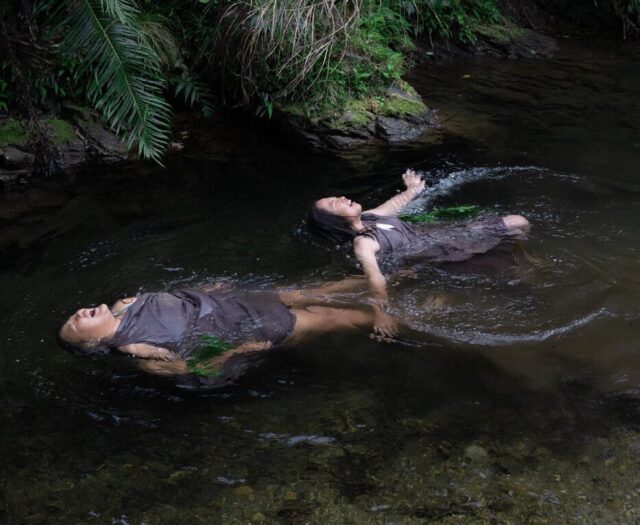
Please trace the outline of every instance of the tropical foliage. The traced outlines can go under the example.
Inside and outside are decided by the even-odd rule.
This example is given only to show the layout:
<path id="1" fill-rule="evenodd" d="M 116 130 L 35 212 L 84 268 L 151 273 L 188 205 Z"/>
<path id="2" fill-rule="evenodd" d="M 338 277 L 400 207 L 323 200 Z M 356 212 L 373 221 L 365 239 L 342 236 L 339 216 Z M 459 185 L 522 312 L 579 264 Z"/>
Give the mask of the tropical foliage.
<path id="1" fill-rule="evenodd" d="M 495 0 L 4 0 L 0 5 L 0 113 L 21 114 L 32 123 L 28 131 L 44 146 L 47 132 L 37 122 L 39 111 L 57 109 L 64 99 L 87 105 L 97 109 L 106 123 L 142 158 L 160 161 L 171 140 L 172 108 L 179 104 L 198 108 L 209 117 L 215 105 L 239 105 L 270 116 L 275 103 L 302 101 L 308 110 L 344 104 L 351 99 L 381 94 L 405 72 L 415 37 L 454 39 L 464 43 L 474 43 L 479 26 L 499 22 L 502 18 Z M 625 36 L 637 31 L 640 24 L 640 0 L 609 0 L 609 5 L 623 22 Z"/>
<path id="2" fill-rule="evenodd" d="M 163 77 L 161 55 L 152 43 L 153 39 L 145 24 L 141 23 L 139 10 L 133 0 L 114 0 L 110 2 L 95 0 L 75 0 L 68 3 L 68 17 L 65 24 L 65 35 L 61 43 L 61 53 L 67 57 L 84 57 L 83 62 L 78 61 L 77 73 L 88 80 L 86 94 L 88 99 L 117 133 L 126 133 L 128 147 L 137 143 L 139 153 L 142 157 L 158 160 L 170 139 L 171 108 L 164 95 L 167 87 L 166 81 Z"/>

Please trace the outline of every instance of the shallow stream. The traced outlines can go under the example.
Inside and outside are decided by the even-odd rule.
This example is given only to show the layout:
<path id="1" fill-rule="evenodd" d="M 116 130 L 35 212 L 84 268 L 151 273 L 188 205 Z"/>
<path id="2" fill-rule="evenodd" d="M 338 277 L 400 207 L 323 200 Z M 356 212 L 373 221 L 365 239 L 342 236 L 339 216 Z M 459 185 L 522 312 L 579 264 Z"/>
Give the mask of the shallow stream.
<path id="1" fill-rule="evenodd" d="M 4 524 L 297 524 L 636 523 L 640 521 L 640 220 L 640 61 L 602 47 L 594 50 L 567 40 L 551 61 L 502 61 L 489 58 L 418 66 L 410 78 L 430 106 L 439 108 L 443 127 L 412 146 L 378 147 L 335 158 L 280 142 L 263 126 L 227 125 L 201 133 L 197 146 L 170 160 L 166 169 L 143 166 L 108 168 L 1 197 L 0 332 L 0 522 Z M 533 229 L 514 265 L 492 272 L 427 267 L 392 288 L 393 311 L 410 325 L 412 338 L 379 344 L 363 334 L 323 337 L 302 348 L 275 352 L 231 390 L 205 390 L 139 374 L 125 358 L 85 359 L 63 353 L 54 342 L 59 324 L 75 309 L 139 292 L 198 286 L 218 279 L 243 287 L 296 287 L 358 271 L 345 253 L 310 243 L 301 228 L 306 208 L 317 197 L 341 193 L 371 206 L 393 194 L 406 167 L 423 171 L 430 187 L 412 209 L 474 204 L 496 213 L 519 213 L 530 219 Z M 441 308 L 433 308 L 433 297 L 444 297 Z"/>

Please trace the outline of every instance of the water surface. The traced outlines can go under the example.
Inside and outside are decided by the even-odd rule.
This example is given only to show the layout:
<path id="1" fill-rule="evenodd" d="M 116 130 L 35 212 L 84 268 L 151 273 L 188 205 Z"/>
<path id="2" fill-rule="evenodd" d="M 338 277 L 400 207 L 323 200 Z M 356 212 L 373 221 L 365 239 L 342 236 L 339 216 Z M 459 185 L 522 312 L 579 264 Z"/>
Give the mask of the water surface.
<path id="1" fill-rule="evenodd" d="M 401 524 L 444 523 L 636 523 L 640 519 L 638 486 L 640 342 L 639 322 L 640 202 L 640 63 L 616 52 L 565 42 L 556 60 L 508 62 L 491 59 L 416 67 L 411 79 L 430 106 L 439 107 L 443 128 L 414 145 L 368 149 L 338 159 L 279 142 L 262 126 L 224 125 L 201 134 L 198 145 L 169 160 L 167 169 L 135 166 L 96 169 L 74 179 L 2 197 L 0 287 L 3 291 L 0 366 L 0 486 L 2 523 L 163 523 Z M 392 344 L 377 343 L 362 335 L 324 337 L 301 349 L 275 352 L 231 390 L 200 390 L 138 374 L 126 359 L 82 359 L 64 353 L 55 346 L 55 334 L 62 320 L 77 308 L 141 292 L 193 286 L 220 279 L 246 287 L 297 286 L 358 271 L 348 254 L 310 243 L 300 228 L 309 203 L 323 195 L 345 194 L 370 206 L 393 194 L 405 167 L 422 170 L 431 188 L 413 204 L 415 210 L 474 203 L 493 213 L 523 213 L 534 227 L 516 264 L 488 274 L 429 267 L 392 288 L 392 308 L 412 326 L 411 337 Z M 432 297 L 444 297 L 444 307 L 432 309 Z"/>

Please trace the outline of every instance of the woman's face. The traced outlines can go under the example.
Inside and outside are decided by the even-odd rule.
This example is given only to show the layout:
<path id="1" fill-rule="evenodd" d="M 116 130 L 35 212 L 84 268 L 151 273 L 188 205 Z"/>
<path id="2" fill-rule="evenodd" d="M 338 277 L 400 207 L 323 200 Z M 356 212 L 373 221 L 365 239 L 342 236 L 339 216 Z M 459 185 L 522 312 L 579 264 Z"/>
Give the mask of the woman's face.
<path id="1" fill-rule="evenodd" d="M 343 196 L 339 197 L 327 197 L 316 201 L 315 206 L 320 210 L 325 212 L 334 214 L 341 217 L 348 218 L 356 218 L 360 216 L 362 212 L 362 206 L 357 203 Z"/>
<path id="2" fill-rule="evenodd" d="M 79 343 L 90 340 L 97 340 L 112 335 L 116 327 L 116 322 L 109 308 L 106 304 L 102 304 L 96 307 L 80 309 L 71 316 L 62 327 L 59 334 L 62 339 L 70 343 Z"/>

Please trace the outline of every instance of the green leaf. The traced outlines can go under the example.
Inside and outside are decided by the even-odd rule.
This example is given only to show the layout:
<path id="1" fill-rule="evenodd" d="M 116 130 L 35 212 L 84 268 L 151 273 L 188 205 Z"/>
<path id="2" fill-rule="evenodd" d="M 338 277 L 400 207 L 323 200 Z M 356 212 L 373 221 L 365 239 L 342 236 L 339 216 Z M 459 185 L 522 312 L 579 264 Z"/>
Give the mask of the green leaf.
<path id="1" fill-rule="evenodd" d="M 200 339 L 202 345 L 193 350 L 187 361 L 187 366 L 190 373 L 197 375 L 209 377 L 215 377 L 221 373 L 221 369 L 212 364 L 211 360 L 216 357 L 233 348 L 233 345 L 214 336 L 208 335 L 202 335 Z"/>
<path id="2" fill-rule="evenodd" d="M 474 205 L 461 205 L 444 208 L 438 208 L 425 213 L 400 215 L 399 217 L 404 221 L 412 223 L 428 223 L 440 220 L 458 220 L 470 218 L 478 215 L 484 211 L 480 206 Z"/>
<path id="3" fill-rule="evenodd" d="M 87 88 L 88 98 L 107 121 L 114 131 L 123 137 L 130 150 L 137 144 L 138 154 L 142 158 L 151 159 L 159 163 L 170 142 L 171 109 L 164 97 L 166 84 L 162 77 L 159 57 L 146 41 L 141 30 L 136 24 L 137 6 L 133 0 L 68 0 L 69 11 L 68 30 L 60 48 L 63 53 L 79 56 L 84 62 L 86 71 L 91 72 L 93 77 Z"/>

